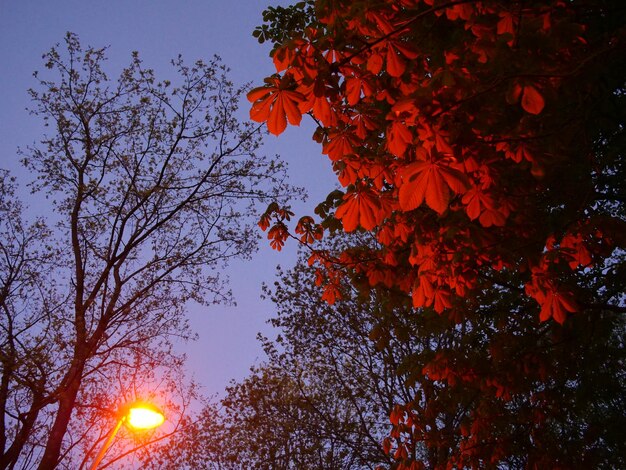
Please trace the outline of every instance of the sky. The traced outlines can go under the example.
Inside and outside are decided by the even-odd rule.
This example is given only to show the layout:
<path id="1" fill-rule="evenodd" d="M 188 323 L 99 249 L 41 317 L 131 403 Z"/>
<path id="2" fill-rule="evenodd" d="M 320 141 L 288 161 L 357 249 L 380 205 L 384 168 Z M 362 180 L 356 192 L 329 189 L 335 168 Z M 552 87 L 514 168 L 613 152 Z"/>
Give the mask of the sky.
<path id="1" fill-rule="evenodd" d="M 258 86 L 264 77 L 274 72 L 267 45 L 260 45 L 250 34 L 262 21 L 261 11 L 268 6 L 289 3 L 263 0 L 0 0 L 0 150 L 0 168 L 11 170 L 23 188 L 29 177 L 20 167 L 17 150 L 38 141 L 43 133 L 43 124 L 25 110 L 29 105 L 27 89 L 36 85 L 31 73 L 42 68 L 42 54 L 61 41 L 68 30 L 79 35 L 82 44 L 97 47 L 109 46 L 106 70 L 115 79 L 116 72 L 129 63 L 131 51 L 139 51 L 145 65 L 154 69 L 158 79 L 174 75 L 168 62 L 180 53 L 189 61 L 209 58 L 217 53 L 231 69 L 230 78 L 238 85 L 250 82 Z M 230 277 L 237 307 L 189 305 L 189 319 L 200 340 L 180 348 L 189 356 L 188 367 L 207 395 L 221 395 L 231 379 L 239 380 L 246 376 L 250 367 L 263 361 L 264 356 L 256 337 L 258 331 L 270 336 L 274 333 L 265 321 L 275 312 L 271 302 L 260 300 L 261 283 L 274 283 L 276 264 L 286 267 L 294 264 L 296 248 L 293 243 L 279 253 L 270 249 L 268 241 L 262 240 L 258 252 L 251 261 L 234 261 L 225 273 Z M 304 121 L 301 128 L 290 127 L 280 137 L 266 136 L 264 150 L 268 155 L 279 154 L 288 162 L 290 183 L 305 188 L 309 195 L 308 203 L 295 204 L 296 215 L 312 214 L 312 209 L 335 185 L 327 158 L 321 154 L 319 145 L 311 140 L 313 125 Z M 25 189 L 22 194 L 31 211 L 39 213 L 45 209 Z M 246 114 L 249 105 L 245 102 L 241 106 Z"/>

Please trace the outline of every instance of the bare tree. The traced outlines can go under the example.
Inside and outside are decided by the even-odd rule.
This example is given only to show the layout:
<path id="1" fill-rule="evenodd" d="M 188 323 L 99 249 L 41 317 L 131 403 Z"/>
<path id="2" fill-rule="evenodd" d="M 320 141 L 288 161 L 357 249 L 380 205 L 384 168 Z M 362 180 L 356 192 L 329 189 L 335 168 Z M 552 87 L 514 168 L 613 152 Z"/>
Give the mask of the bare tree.
<path id="1" fill-rule="evenodd" d="M 308 265 L 308 253 L 303 250 L 295 266 L 286 270 L 279 268 L 274 286 L 265 286 L 265 296 L 275 303 L 276 314 L 269 322 L 278 330 L 275 341 L 259 336 L 268 360 L 252 367 L 246 379 L 231 383 L 219 405 L 208 405 L 195 423 L 188 424 L 168 445 L 158 449 L 158 459 L 168 464 L 160 467 L 144 463 L 145 468 L 208 469 L 371 469 L 387 467 L 393 462 L 381 443 L 391 429 L 389 415 L 395 404 L 414 397 L 417 388 L 396 373 L 399 362 L 425 348 L 416 337 L 396 339 L 381 326 L 381 316 L 402 313 L 390 297 L 358 296 L 347 282 L 342 285 L 342 297 L 332 305 L 321 299 L 324 287 L 316 285 L 316 269 Z M 345 236 L 324 241 L 329 248 L 346 245 Z M 374 342 L 372 332 L 381 332 L 381 342 Z"/>
<path id="2" fill-rule="evenodd" d="M 46 350 L 43 338 L 48 335 L 53 335 L 51 317 L 63 302 L 55 302 L 52 287 L 47 281 L 45 273 L 55 258 L 55 251 L 48 243 L 51 234 L 42 221 L 38 220 L 31 225 L 25 225 L 22 219 L 22 206 L 15 198 L 15 182 L 6 170 L 0 170 L 0 331 L 0 408 L 3 418 L 0 422 L 0 446 L 3 452 L 1 461 L 3 469 L 14 463 L 28 441 L 41 434 L 36 425 L 41 409 L 51 401 L 46 392 L 46 385 L 55 365 L 51 363 L 52 355 Z M 26 402 L 37 403 L 37 407 L 23 406 Z M 25 462 L 30 462 L 30 455 L 24 456 Z"/>
<path id="3" fill-rule="evenodd" d="M 0 227 L 2 255 L 0 292 L 2 312 L 0 407 L 2 434 L 0 468 L 30 467 L 49 469 L 61 466 L 77 467 L 76 454 L 93 449 L 103 434 L 94 420 L 114 404 L 113 391 L 122 396 L 142 393 L 142 382 L 160 380 L 176 386 L 172 372 L 180 369 L 182 360 L 172 350 L 171 338 L 191 336 L 183 313 L 188 300 L 205 303 L 230 301 L 230 291 L 218 271 L 232 258 L 248 258 L 255 249 L 257 237 L 250 222 L 254 222 L 254 203 L 284 199 L 294 192 L 284 184 L 284 168 L 277 160 L 258 155 L 261 137 L 256 128 L 235 118 L 241 91 L 225 78 L 226 69 L 218 59 L 186 65 L 180 57 L 172 62 L 178 74 L 177 84 L 158 80 L 134 52 L 130 65 L 112 82 L 102 70 L 106 49 L 82 48 L 77 37 L 69 32 L 65 39 L 66 51 L 57 46 L 44 55 L 47 72 L 36 75 L 40 87 L 30 92 L 34 105 L 31 113 L 42 118 L 51 131 L 39 144 L 22 152 L 24 165 L 36 176 L 32 191 L 44 194 L 52 202 L 54 229 L 50 230 L 40 221 L 23 228 L 9 178 L 3 174 Z"/>

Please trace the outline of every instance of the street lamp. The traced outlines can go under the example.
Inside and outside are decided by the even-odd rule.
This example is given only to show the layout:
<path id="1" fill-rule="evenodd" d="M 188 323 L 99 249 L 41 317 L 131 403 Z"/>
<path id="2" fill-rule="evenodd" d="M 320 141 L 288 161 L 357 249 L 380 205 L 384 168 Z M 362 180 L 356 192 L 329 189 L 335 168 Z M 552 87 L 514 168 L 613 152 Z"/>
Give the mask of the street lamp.
<path id="1" fill-rule="evenodd" d="M 152 404 L 146 402 L 138 401 L 121 408 L 118 413 L 118 420 L 115 426 L 109 434 L 99 453 L 89 470 L 96 470 L 97 468 L 120 428 L 124 424 L 134 430 L 141 431 L 155 428 L 163 424 L 165 417 L 161 410 Z"/>

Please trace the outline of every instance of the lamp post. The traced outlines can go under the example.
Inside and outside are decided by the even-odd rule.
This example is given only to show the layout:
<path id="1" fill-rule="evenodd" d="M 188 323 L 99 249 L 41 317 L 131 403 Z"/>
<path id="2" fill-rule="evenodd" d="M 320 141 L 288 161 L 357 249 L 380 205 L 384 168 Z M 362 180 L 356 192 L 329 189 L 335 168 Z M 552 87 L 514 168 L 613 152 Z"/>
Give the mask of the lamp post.
<path id="1" fill-rule="evenodd" d="M 130 428 L 134 430 L 146 430 L 158 427 L 163 423 L 165 419 L 164 415 L 159 408 L 149 403 L 143 402 L 135 402 L 121 408 L 118 414 L 119 417 L 115 426 L 110 432 L 106 440 L 89 470 L 96 470 L 101 461 L 116 435 L 122 425 L 125 424 Z"/>

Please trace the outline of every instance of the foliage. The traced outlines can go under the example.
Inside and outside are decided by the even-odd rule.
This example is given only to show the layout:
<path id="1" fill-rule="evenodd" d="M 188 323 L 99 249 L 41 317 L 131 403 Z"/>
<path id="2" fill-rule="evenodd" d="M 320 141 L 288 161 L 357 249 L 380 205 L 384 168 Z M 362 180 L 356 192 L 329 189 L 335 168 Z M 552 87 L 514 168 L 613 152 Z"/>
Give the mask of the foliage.
<path id="1" fill-rule="evenodd" d="M 583 311 L 564 324 L 539 322 L 531 299 L 520 302 L 521 283 L 509 275 L 498 278 L 495 287 L 465 301 L 461 318 L 438 314 L 431 308 L 413 314 L 411 302 L 400 290 L 367 289 L 367 278 L 341 283 L 342 298 L 330 305 L 322 299 L 323 286 L 316 284 L 316 269 L 307 265 L 304 255 L 293 269 L 279 272 L 278 280 L 268 292 L 277 308 L 277 316 L 270 321 L 279 330 L 276 341 L 262 340 L 269 360 L 252 369 L 250 376 L 229 388 L 220 410 L 210 405 L 204 418 L 181 432 L 181 442 L 173 445 L 164 462 L 175 468 L 339 468 L 344 469 L 403 468 L 623 468 L 625 451 L 621 431 L 626 424 L 624 327 L 623 315 L 612 311 Z M 599 287 L 592 301 L 601 303 L 620 286 L 618 278 L 605 279 L 600 271 L 588 272 L 584 281 Z M 364 235 L 339 236 L 326 247 L 332 252 L 348 245 L 375 243 Z"/>
<path id="2" fill-rule="evenodd" d="M 219 409 L 211 400 L 205 402 L 200 412 L 185 416 L 181 422 L 178 432 L 173 435 L 164 444 L 157 447 L 151 447 L 151 452 L 147 452 L 140 456 L 141 462 L 141 468 L 157 470 L 167 468 L 173 468 L 183 470 L 214 469 L 218 470 L 230 468 L 225 459 L 225 455 L 233 444 L 226 436 L 223 419 Z"/>
<path id="3" fill-rule="evenodd" d="M 205 417 L 183 430 L 164 461 L 177 468 L 327 468 L 331 469 L 374 468 L 379 464 L 391 462 L 379 443 L 390 429 L 388 416 L 395 402 L 411 397 L 415 390 L 404 386 L 391 364 L 413 349 L 409 343 L 393 340 L 380 350 L 367 339 L 377 319 L 378 308 L 370 300 L 356 298 L 337 302 L 333 307 L 321 300 L 321 287 L 315 284 L 315 272 L 303 261 L 290 270 L 277 272 L 279 277 L 272 290 L 266 286 L 265 291 L 276 305 L 278 315 L 270 321 L 280 332 L 275 341 L 260 337 L 268 359 L 252 369 L 248 377 L 230 386 L 219 410 L 209 404 Z"/>
<path id="4" fill-rule="evenodd" d="M 223 401 L 225 422 L 230 424 L 231 442 L 238 442 L 230 450 L 230 460 L 246 468 L 371 468 L 390 461 L 379 444 L 389 430 L 388 416 L 394 403 L 412 396 L 412 390 L 399 380 L 392 365 L 411 345 L 394 340 L 380 351 L 367 339 L 376 321 L 376 305 L 368 299 L 353 298 L 331 306 L 321 300 L 321 288 L 315 284 L 315 272 L 302 261 L 291 270 L 278 273 L 279 278 L 272 289 L 265 288 L 277 308 L 277 316 L 270 321 L 280 334 L 274 342 L 262 337 L 268 360 L 260 366 L 253 368 L 249 377 L 229 388 L 227 397 Z"/>
<path id="5" fill-rule="evenodd" d="M 623 209 L 615 209 L 623 199 L 622 171 L 624 78 L 622 2 L 509 2 L 443 2 L 409 0 L 401 2 L 316 2 L 313 15 L 310 3 L 266 13 L 271 26 L 308 21 L 306 28 L 296 27 L 287 38 L 276 34 L 272 55 L 278 74 L 266 79 L 267 84 L 249 92 L 252 119 L 266 123 L 270 132 L 280 134 L 288 123 L 297 125 L 306 112 L 320 124 L 316 135 L 346 191 L 330 207 L 347 232 L 361 228 L 375 231 L 382 246 L 363 269 L 382 273 L 371 281 L 396 285 L 412 295 L 414 307 L 433 306 L 439 312 L 452 308 L 457 299 L 476 289 L 483 270 L 527 270 L 526 293 L 541 305 L 541 320 L 553 318 L 561 324 L 569 314 L 579 310 L 575 288 L 562 281 L 569 273 L 608 259 L 615 247 L 624 245 Z M 273 218 L 282 224 L 282 214 L 269 210 L 264 225 Z M 286 231 L 274 230 L 272 238 L 286 238 Z M 362 262 L 346 252 L 344 262 Z M 407 269 L 396 269 L 406 261 Z"/>
<path id="6" fill-rule="evenodd" d="M 422 0 L 382 1 L 317 1 L 265 12 L 264 39 L 273 41 L 272 57 L 278 72 L 248 94 L 251 118 L 266 125 L 276 135 L 308 113 L 319 125 L 313 137 L 320 143 L 344 189 L 332 192 L 316 210 L 321 221 L 306 216 L 290 231 L 289 214 L 277 206 L 270 206 L 259 222 L 277 247 L 291 236 L 312 247 L 309 263 L 319 266 L 316 280 L 325 288 L 321 297 L 331 304 L 341 303 L 347 278 L 361 295 L 394 296 L 410 304 L 401 316 L 388 318 L 387 336 L 432 338 L 432 352 L 410 356 L 397 370 L 421 390 L 392 411 L 394 455 L 400 468 L 491 467 L 621 467 L 620 448 L 611 426 L 623 426 L 623 369 L 624 257 L 626 225 L 624 176 L 626 72 L 624 2 L 606 0 L 509 2 Z M 326 232 L 371 232 L 376 242 L 352 245 L 334 253 L 313 244 Z M 603 384 L 597 401 L 588 399 L 595 384 Z M 404 315 L 414 319 L 416 328 L 404 328 Z M 274 29 L 284 24 L 295 25 L 288 33 Z M 441 327 L 442 339 L 430 336 Z"/>
<path id="7" fill-rule="evenodd" d="M 394 457 L 401 463 L 400 468 L 622 468 L 624 447 L 618 430 L 624 427 L 626 377 L 624 373 L 624 315 L 611 310 L 583 310 L 562 326 L 555 323 L 542 323 L 533 315 L 535 308 L 530 300 L 520 300 L 521 284 L 511 275 L 498 278 L 494 288 L 481 290 L 477 296 L 464 301 L 462 310 L 437 322 L 427 316 L 417 316 L 415 329 L 402 331 L 394 320 L 389 326 L 399 335 L 413 335 L 430 339 L 430 349 L 407 357 L 397 370 L 411 383 L 416 381 L 420 390 L 410 402 L 398 404 L 391 416 L 394 428 L 390 434 L 395 447 Z M 615 278 L 607 281 L 599 270 L 584 279 L 592 286 L 614 292 L 595 295 L 589 300 L 600 303 L 620 289 L 620 281 Z"/>
<path id="8" fill-rule="evenodd" d="M 226 79 L 227 70 L 218 59 L 187 65 L 179 56 L 172 64 L 179 77 L 173 82 L 156 80 L 154 72 L 143 65 L 136 52 L 117 80 L 110 80 L 102 69 L 106 50 L 81 47 L 77 36 L 67 33 L 64 52 L 57 47 L 44 55 L 47 71 L 37 75 L 39 88 L 31 91 L 33 114 L 42 118 L 50 131 L 39 144 L 22 152 L 23 163 L 36 179 L 32 189 L 52 203 L 51 229 L 39 221 L 29 226 L 20 221 L 20 210 L 7 176 L 2 177 L 0 230 L 2 249 L 0 284 L 2 313 L 0 410 L 3 440 L 0 468 L 75 468 L 88 464 L 116 418 L 109 412 L 127 400 L 148 397 L 151 386 L 164 395 L 171 419 L 196 395 L 179 376 L 183 359 L 172 351 L 172 339 L 191 337 L 184 315 L 185 304 L 192 300 L 203 303 L 230 301 L 230 292 L 218 272 L 231 258 L 248 258 L 255 249 L 257 239 L 248 221 L 255 220 L 254 202 L 283 201 L 293 191 L 284 185 L 284 169 L 278 161 L 259 156 L 260 136 L 253 124 L 239 122 L 235 116 L 242 91 Z M 117 459 L 108 455 L 104 465 Z"/>

